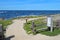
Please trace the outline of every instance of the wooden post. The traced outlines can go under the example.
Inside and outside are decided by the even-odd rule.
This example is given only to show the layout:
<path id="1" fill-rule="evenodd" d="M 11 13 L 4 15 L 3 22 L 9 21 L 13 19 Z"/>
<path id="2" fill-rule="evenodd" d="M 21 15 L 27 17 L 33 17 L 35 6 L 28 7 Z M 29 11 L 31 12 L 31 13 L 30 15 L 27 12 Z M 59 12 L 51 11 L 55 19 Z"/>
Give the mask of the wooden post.
<path id="1" fill-rule="evenodd" d="M 26 24 L 28 19 L 29 18 L 26 18 Z"/>
<path id="2" fill-rule="evenodd" d="M 4 40 L 4 33 L 2 24 L 0 24 L 0 40 Z"/>
<path id="3" fill-rule="evenodd" d="M 3 29 L 2 28 L 2 24 L 0 24 L 0 31 L 1 33 Z"/>
<path id="4" fill-rule="evenodd" d="M 36 33 L 35 24 L 33 20 L 32 22 L 32 27 L 31 28 L 33 33 L 35 34 Z"/>

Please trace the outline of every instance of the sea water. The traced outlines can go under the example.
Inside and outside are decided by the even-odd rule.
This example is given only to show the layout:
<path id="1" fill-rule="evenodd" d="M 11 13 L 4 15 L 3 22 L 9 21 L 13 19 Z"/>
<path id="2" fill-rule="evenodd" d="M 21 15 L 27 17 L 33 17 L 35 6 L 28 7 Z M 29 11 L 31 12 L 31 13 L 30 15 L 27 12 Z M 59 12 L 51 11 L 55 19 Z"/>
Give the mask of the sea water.
<path id="1" fill-rule="evenodd" d="M 11 19 L 9 18 L 14 18 L 18 16 L 20 17 L 23 16 L 36 15 L 49 15 L 56 14 L 60 14 L 60 10 L 0 10 L 0 18 Z"/>

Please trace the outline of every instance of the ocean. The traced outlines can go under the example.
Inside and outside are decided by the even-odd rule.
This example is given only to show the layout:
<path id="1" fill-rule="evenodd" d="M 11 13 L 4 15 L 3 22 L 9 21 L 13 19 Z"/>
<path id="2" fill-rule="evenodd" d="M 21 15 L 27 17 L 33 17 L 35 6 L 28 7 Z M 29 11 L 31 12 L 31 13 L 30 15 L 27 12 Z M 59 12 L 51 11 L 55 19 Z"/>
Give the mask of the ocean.
<path id="1" fill-rule="evenodd" d="M 20 17 L 23 16 L 36 15 L 49 15 L 56 14 L 60 14 L 60 10 L 0 10 L 0 18 L 11 19 L 9 18 L 14 18 L 18 16 Z"/>

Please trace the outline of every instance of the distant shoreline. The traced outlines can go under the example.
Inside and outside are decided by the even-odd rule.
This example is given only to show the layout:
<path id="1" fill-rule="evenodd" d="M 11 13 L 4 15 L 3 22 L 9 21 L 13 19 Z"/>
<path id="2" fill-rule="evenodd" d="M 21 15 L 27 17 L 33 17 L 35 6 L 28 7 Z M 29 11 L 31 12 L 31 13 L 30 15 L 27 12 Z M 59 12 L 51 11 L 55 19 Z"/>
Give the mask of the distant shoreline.
<path id="1" fill-rule="evenodd" d="M 43 15 L 45 14 L 41 15 L 28 15 L 18 16 L 10 18 L 5 18 L 5 20 L 12 19 L 13 19 L 16 18 L 14 19 L 19 18 L 30 17 L 36 17 L 45 16 L 49 16 L 47 15 Z M 60 14 L 50 14 L 53 15 L 60 15 Z"/>

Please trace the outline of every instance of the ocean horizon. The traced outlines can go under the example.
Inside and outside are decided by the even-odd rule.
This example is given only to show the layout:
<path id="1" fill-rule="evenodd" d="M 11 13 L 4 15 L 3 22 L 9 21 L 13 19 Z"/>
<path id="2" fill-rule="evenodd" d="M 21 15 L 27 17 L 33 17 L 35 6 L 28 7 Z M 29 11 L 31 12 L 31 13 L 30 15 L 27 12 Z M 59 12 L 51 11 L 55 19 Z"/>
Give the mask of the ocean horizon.
<path id="1" fill-rule="evenodd" d="M 11 19 L 9 18 L 14 18 L 18 16 L 18 17 L 25 16 L 29 16 L 33 15 L 37 16 L 44 15 L 49 15 L 60 14 L 60 10 L 0 10 L 0 18 Z"/>

